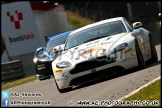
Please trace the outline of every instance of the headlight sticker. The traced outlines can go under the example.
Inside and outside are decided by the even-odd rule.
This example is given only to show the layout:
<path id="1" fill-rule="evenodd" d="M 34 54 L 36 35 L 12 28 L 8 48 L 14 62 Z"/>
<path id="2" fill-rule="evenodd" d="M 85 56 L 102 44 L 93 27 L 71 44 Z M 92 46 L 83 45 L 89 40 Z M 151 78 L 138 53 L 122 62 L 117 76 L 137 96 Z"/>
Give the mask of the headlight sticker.
<path id="1" fill-rule="evenodd" d="M 132 48 L 128 48 L 128 49 L 122 51 L 122 53 L 126 53 L 132 51 Z"/>
<path id="2" fill-rule="evenodd" d="M 61 73 L 62 71 L 62 69 L 58 69 L 60 70 L 55 70 L 55 73 Z"/>

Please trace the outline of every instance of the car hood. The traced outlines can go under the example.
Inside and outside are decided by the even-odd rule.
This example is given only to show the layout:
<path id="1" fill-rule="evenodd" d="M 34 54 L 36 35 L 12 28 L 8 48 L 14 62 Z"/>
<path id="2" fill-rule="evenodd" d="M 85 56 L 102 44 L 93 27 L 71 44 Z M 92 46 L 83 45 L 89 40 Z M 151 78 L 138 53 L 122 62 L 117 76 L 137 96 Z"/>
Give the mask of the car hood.
<path id="1" fill-rule="evenodd" d="M 63 52 L 62 53 L 64 54 L 74 62 L 77 63 L 82 62 L 88 60 L 96 59 L 96 57 L 99 57 L 104 56 L 105 52 L 104 54 L 104 50 L 106 53 L 108 49 L 109 50 L 111 46 L 117 42 L 117 40 L 118 40 L 126 35 L 128 33 L 122 33 L 120 34 L 119 34 L 111 36 L 106 37 L 99 39 L 97 39 L 93 41 L 88 42 L 72 48 L 67 50 Z"/>

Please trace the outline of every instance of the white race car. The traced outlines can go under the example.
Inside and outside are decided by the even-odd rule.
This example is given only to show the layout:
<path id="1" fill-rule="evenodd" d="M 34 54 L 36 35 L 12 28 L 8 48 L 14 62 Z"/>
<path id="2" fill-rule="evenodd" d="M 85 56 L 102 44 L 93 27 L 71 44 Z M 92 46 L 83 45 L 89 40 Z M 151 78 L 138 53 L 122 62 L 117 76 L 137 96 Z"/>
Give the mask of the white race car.
<path id="1" fill-rule="evenodd" d="M 139 69 L 145 68 L 146 62 L 149 61 L 152 63 L 158 60 L 157 54 L 151 33 L 142 27 L 142 22 L 136 22 L 132 25 L 129 21 L 122 17 L 119 17 L 100 21 L 80 28 L 73 32 L 67 37 L 64 48 L 55 48 L 54 51 L 62 51 L 62 54 L 57 57 L 52 63 L 52 67 L 54 75 L 56 85 L 60 93 L 66 92 L 70 90 L 75 86 L 81 85 L 81 84 L 101 78 L 111 75 L 115 73 L 123 71 L 127 69 L 135 67 L 139 67 Z"/>

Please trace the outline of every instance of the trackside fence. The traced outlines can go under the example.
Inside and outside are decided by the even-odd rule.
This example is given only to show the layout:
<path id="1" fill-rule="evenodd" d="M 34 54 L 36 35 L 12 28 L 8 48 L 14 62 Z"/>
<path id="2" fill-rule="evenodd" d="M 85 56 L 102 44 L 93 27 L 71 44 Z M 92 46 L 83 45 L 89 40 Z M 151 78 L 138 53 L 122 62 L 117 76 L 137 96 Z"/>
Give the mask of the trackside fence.
<path id="1" fill-rule="evenodd" d="M 21 60 L 16 60 L 9 62 L 1 63 L 1 81 L 5 81 L 12 80 L 26 76 L 24 75 L 26 74 L 22 71 L 24 71 L 23 67 L 22 62 Z"/>

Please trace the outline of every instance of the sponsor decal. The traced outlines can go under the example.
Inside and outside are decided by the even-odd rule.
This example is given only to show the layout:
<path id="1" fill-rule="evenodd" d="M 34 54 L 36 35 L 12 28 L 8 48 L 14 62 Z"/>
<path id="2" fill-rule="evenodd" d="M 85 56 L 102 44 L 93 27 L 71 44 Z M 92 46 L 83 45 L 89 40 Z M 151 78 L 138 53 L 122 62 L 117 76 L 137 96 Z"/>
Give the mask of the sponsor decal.
<path id="1" fill-rule="evenodd" d="M 46 69 L 46 65 L 44 64 L 39 65 L 37 66 L 38 68 L 38 70 Z"/>
<path id="2" fill-rule="evenodd" d="M 122 51 L 122 53 L 126 53 L 132 51 L 132 48 L 128 48 L 128 49 Z"/>
<path id="3" fill-rule="evenodd" d="M 92 49 L 96 48 L 96 46 L 97 48 L 99 44 L 97 43 L 100 41 L 96 41 L 92 43 L 88 43 L 85 48 L 83 48 L 76 50 L 72 52 L 71 52 L 70 56 L 71 55 L 73 54 L 81 51 L 86 50 L 86 51 L 83 53 L 87 53 L 85 52 L 87 51 L 90 53 L 92 51 L 93 53 L 93 50 Z M 100 43 L 100 45 L 104 45 L 112 43 L 114 41 L 108 41 L 110 42 L 105 41 L 105 42 Z M 88 48 L 93 48 L 91 49 Z M 85 49 L 87 49 L 89 50 L 87 50 Z M 98 48 L 97 50 L 99 50 Z"/>
<path id="4" fill-rule="evenodd" d="M 94 47 L 90 49 L 86 50 L 79 54 L 80 55 L 82 56 L 83 55 L 91 54 L 92 52 L 98 50 L 102 48 L 101 46 L 97 46 L 95 47 Z"/>
<path id="5" fill-rule="evenodd" d="M 132 53 L 130 54 L 133 59 L 137 58 L 136 57 L 136 55 Z"/>
<path id="6" fill-rule="evenodd" d="M 58 69 L 60 70 L 55 70 L 55 73 L 59 73 L 62 72 L 62 69 Z"/>
<path id="7" fill-rule="evenodd" d="M 112 43 L 114 41 L 111 41 L 107 42 L 102 42 L 101 45 L 104 45 Z"/>
<path id="8" fill-rule="evenodd" d="M 92 42 L 91 42 L 85 45 L 87 46 L 98 43 L 100 41 L 94 41 Z"/>
<path id="9" fill-rule="evenodd" d="M 56 81 L 58 81 L 67 80 L 64 78 L 59 78 L 61 79 L 56 79 Z"/>
<path id="10" fill-rule="evenodd" d="M 75 58 L 75 60 L 79 60 L 79 58 Z"/>
<path id="11" fill-rule="evenodd" d="M 61 76 L 63 77 L 61 78 L 56 79 L 56 81 L 58 81 L 67 80 L 68 78 L 68 76 L 64 73 L 63 72 Z"/>
<path id="12" fill-rule="evenodd" d="M 65 73 L 64 73 L 63 72 L 62 77 L 65 78 L 67 81 L 68 77 Z"/>
<path id="13" fill-rule="evenodd" d="M 10 36 L 9 39 L 10 43 L 21 41 L 22 41 L 35 38 L 35 36 L 32 32 L 31 34 L 25 35 L 25 34 L 21 36 L 19 34 L 19 37 L 11 38 Z"/>
<path id="14" fill-rule="evenodd" d="M 149 40 L 147 39 L 145 39 L 145 43 L 149 43 Z"/>
<path id="15" fill-rule="evenodd" d="M 132 56 L 129 58 L 121 59 L 120 62 L 123 62 L 127 60 L 135 59 L 136 57 L 136 55 L 132 53 L 130 55 Z"/>

